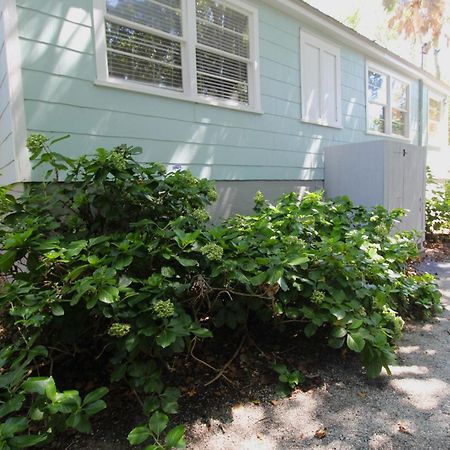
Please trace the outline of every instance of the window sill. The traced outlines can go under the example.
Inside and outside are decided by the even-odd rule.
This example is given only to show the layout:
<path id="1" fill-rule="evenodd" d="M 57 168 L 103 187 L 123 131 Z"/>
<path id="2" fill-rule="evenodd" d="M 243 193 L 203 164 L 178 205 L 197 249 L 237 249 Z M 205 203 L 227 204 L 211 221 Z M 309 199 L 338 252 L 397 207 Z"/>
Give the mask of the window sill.
<path id="1" fill-rule="evenodd" d="M 302 118 L 300 118 L 300 120 L 301 122 L 313 125 L 325 127 L 330 128 L 339 129 L 343 129 L 344 127 L 340 124 L 332 125 L 334 124 L 327 124 L 313 121 Z"/>
<path id="2" fill-rule="evenodd" d="M 241 105 L 231 101 L 223 101 L 214 98 L 200 97 L 188 97 L 183 93 L 179 91 L 164 90 L 131 82 L 124 82 L 120 80 L 94 80 L 94 85 L 105 87 L 118 89 L 149 95 L 154 95 L 179 100 L 191 102 L 191 103 L 202 104 L 219 107 L 261 115 L 265 113 L 259 108 L 254 108 L 249 106 Z"/>
<path id="3" fill-rule="evenodd" d="M 367 135 L 371 135 L 381 137 L 395 139 L 397 140 L 406 142 L 411 143 L 411 138 L 407 137 L 404 137 L 397 135 L 382 133 L 374 131 L 371 131 L 367 130 L 366 133 Z"/>

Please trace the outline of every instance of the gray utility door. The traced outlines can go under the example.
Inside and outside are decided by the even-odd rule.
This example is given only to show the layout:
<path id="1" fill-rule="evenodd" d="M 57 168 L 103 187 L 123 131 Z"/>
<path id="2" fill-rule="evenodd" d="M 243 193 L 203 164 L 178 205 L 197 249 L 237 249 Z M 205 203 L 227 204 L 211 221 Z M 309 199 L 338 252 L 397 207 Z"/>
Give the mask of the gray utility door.
<path id="1" fill-rule="evenodd" d="M 424 231 L 424 210 L 425 188 L 425 162 L 426 154 L 423 148 L 416 146 L 394 142 L 390 142 L 386 147 L 385 160 L 385 204 L 389 210 L 396 208 L 403 208 L 408 210 L 407 214 L 399 225 L 397 229 L 415 229 L 422 232 Z"/>

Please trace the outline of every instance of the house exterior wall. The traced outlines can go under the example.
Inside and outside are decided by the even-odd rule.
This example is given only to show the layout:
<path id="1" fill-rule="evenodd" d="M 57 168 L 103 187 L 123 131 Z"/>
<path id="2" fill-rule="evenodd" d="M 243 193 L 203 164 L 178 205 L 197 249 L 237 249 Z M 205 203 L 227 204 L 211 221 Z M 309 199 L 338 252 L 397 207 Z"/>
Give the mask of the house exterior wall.
<path id="1" fill-rule="evenodd" d="M 365 79 L 366 63 L 365 56 L 345 47 L 341 47 L 342 129 L 301 122 L 300 83 L 300 28 L 318 33 L 298 20 L 261 2 L 254 2 L 259 12 L 259 37 L 261 100 L 263 113 L 244 112 L 225 108 L 95 85 L 96 68 L 92 10 L 92 0 L 79 0 L 68 2 L 17 0 L 17 6 L 27 127 L 29 132 L 70 133 L 73 137 L 59 144 L 59 150 L 74 156 L 83 153 L 92 153 L 97 146 L 110 147 L 123 143 L 144 147 L 141 161 L 156 161 L 189 169 L 197 176 L 218 180 L 291 180 L 322 181 L 324 176 L 323 151 L 328 146 L 353 142 L 363 142 L 380 138 L 366 133 Z M 419 82 L 411 79 L 411 137 L 413 143 L 418 143 Z"/>

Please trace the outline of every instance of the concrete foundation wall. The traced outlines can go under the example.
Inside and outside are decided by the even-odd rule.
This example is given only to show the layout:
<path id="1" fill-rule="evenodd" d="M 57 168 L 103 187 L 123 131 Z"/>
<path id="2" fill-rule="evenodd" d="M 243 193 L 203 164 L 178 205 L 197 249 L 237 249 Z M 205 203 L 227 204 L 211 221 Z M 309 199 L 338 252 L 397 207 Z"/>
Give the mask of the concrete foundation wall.
<path id="1" fill-rule="evenodd" d="M 251 180 L 247 181 L 216 181 L 216 187 L 218 194 L 218 200 L 209 208 L 213 223 L 218 223 L 222 218 L 227 218 L 237 213 L 242 214 L 252 214 L 254 203 L 253 199 L 257 191 L 261 191 L 267 200 L 273 202 L 284 193 L 295 192 L 301 196 L 308 192 L 315 191 L 323 189 L 323 182 L 320 180 L 303 181 L 299 180 Z"/>

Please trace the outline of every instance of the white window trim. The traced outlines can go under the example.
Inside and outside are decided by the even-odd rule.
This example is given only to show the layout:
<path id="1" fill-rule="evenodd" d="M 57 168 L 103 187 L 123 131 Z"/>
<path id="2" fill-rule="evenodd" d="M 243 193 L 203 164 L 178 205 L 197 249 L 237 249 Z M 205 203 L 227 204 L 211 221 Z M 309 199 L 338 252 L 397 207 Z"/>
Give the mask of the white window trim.
<path id="1" fill-rule="evenodd" d="M 300 29 L 300 69 L 301 101 L 301 112 L 302 114 L 301 121 L 306 123 L 342 129 L 342 118 L 341 73 L 340 48 L 333 45 L 327 41 L 314 35 L 307 31 Z M 325 120 L 321 118 L 318 120 L 312 120 L 307 117 L 306 110 L 306 102 L 303 101 L 305 97 L 303 89 L 304 83 L 303 81 L 307 75 L 308 67 L 302 60 L 303 56 L 305 53 L 303 49 L 306 42 L 310 42 L 320 49 L 320 53 L 319 64 L 321 64 L 322 58 L 322 52 L 327 51 L 336 57 L 336 83 L 335 87 L 336 99 L 336 116 L 337 120 L 333 123 L 329 123 Z M 320 92 L 320 114 L 322 117 L 323 107 L 323 102 L 322 93 Z M 319 66 L 319 71 L 322 78 L 321 71 Z"/>
<path id="2" fill-rule="evenodd" d="M 146 94 L 154 95 L 203 104 L 229 108 L 237 110 L 257 113 L 261 114 L 259 47 L 258 9 L 240 0 L 222 0 L 220 1 L 249 16 L 249 53 L 248 88 L 249 104 L 247 105 L 236 101 L 197 95 L 195 49 L 197 44 L 196 37 L 196 23 L 195 8 L 188 8 L 188 3 L 194 0 L 181 0 L 183 36 L 175 39 L 181 41 L 182 51 L 182 72 L 184 92 L 176 91 L 110 77 L 108 73 L 106 39 L 105 32 L 106 0 L 93 0 L 93 16 L 97 77 L 94 84 L 101 86 L 121 89 Z"/>
<path id="3" fill-rule="evenodd" d="M 366 60 L 365 77 L 366 114 L 366 134 L 378 136 L 389 137 L 408 142 L 411 142 L 411 80 L 406 78 L 403 76 L 378 64 Z M 387 98 L 385 124 L 385 128 L 386 132 L 384 133 L 379 132 L 369 129 L 369 118 L 368 109 L 370 103 L 377 103 L 375 102 L 370 102 L 368 92 L 368 75 L 369 69 L 387 76 L 388 81 L 387 86 Z M 392 133 L 392 105 L 391 90 L 392 78 L 408 85 L 407 101 L 407 111 L 406 132 L 406 136 L 397 135 Z"/>
<path id="4" fill-rule="evenodd" d="M 448 142 L 448 114 L 447 99 L 445 95 L 437 93 L 438 92 L 428 89 L 427 110 L 426 132 L 427 140 L 427 145 L 434 147 L 446 147 Z M 441 103 L 441 113 L 440 134 L 437 139 L 430 139 L 429 130 L 429 102 L 431 98 Z"/>

